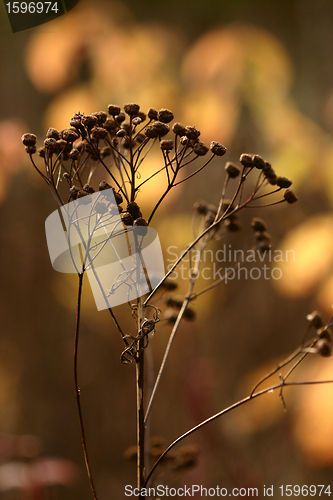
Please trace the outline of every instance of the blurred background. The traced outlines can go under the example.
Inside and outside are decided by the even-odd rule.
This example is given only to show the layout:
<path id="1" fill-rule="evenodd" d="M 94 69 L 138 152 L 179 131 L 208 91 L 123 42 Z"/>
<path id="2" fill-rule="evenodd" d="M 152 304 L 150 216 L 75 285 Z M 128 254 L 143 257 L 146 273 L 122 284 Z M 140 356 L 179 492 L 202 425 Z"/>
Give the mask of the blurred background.
<path id="1" fill-rule="evenodd" d="M 212 0 L 171 0 L 167 2 L 83 0 L 67 15 L 40 27 L 12 34 L 3 3 L 0 7 L 0 208 L 1 234 L 0 437 L 0 499 L 87 499 L 91 497 L 82 454 L 72 378 L 76 291 L 76 278 L 54 272 L 50 263 L 44 234 L 44 220 L 56 207 L 52 197 L 34 170 L 20 140 L 23 132 L 36 133 L 41 146 L 48 127 L 66 128 L 73 113 L 106 110 L 108 104 L 138 103 L 144 112 L 150 107 L 172 109 L 178 122 L 199 127 L 203 141 L 217 140 L 228 146 L 226 161 L 237 162 L 241 152 L 261 154 L 279 174 L 291 178 L 300 201 L 294 206 L 278 205 L 260 213 L 247 211 L 241 218 L 243 230 L 222 242 L 242 249 L 248 238 L 251 216 L 262 216 L 268 224 L 274 249 L 295 250 L 296 261 L 280 262 L 281 280 L 235 280 L 196 300 L 196 323 L 184 323 L 175 342 L 154 406 L 150 433 L 169 442 L 204 418 L 247 395 L 254 382 L 301 344 L 306 325 L 306 315 L 316 307 L 328 318 L 332 315 L 333 277 L 333 58 L 333 4 L 328 0 L 236 0 L 232 2 Z M 172 486 L 183 483 L 225 487 L 276 485 L 331 484 L 333 461 L 333 387 L 309 386 L 286 391 L 286 413 L 276 393 L 269 394 L 224 417 L 187 439 L 200 450 L 196 466 L 179 474 L 162 469 L 156 480 Z M 122 345 L 106 311 L 97 312 L 87 285 L 85 291 L 79 365 L 79 375 L 90 460 L 100 499 L 123 496 L 125 484 L 135 484 L 135 464 L 124 459 L 124 451 L 135 442 L 135 408 L 134 367 L 119 364 Z M 165 250 L 172 244 L 181 250 L 191 239 L 190 223 L 195 200 L 218 204 L 223 178 L 224 160 L 175 190 L 153 221 Z M 296 380 L 333 379 L 332 359 L 308 359 L 295 376 Z M 170 328 L 163 325 L 151 342 L 157 370 Z M 134 328 L 126 306 L 115 311 L 129 332 Z M 148 213 L 154 191 L 146 193 L 139 203 Z M 146 168 L 156 168 L 157 157 L 153 152 Z"/>

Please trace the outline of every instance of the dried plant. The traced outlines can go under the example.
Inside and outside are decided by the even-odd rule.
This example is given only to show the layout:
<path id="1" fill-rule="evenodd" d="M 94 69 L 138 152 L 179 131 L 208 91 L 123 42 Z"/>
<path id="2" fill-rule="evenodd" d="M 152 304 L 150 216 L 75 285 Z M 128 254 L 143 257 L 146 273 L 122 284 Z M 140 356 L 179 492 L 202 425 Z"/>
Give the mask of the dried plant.
<path id="1" fill-rule="evenodd" d="M 89 268 L 94 271 L 94 262 L 101 250 L 113 238 L 115 229 L 128 236 L 133 228 L 135 251 L 142 249 L 142 242 L 157 210 L 170 191 L 201 172 L 215 159 L 225 155 L 227 148 L 218 142 L 211 142 L 210 148 L 200 141 L 200 131 L 193 126 L 184 126 L 174 121 L 174 114 L 166 109 L 156 110 L 152 108 L 145 115 L 137 104 L 130 103 L 121 108 L 115 105 L 108 105 L 108 114 L 102 111 L 87 115 L 77 112 L 70 121 L 71 128 L 61 131 L 51 128 L 47 132 L 43 147 L 38 149 L 38 156 L 43 160 L 35 159 L 37 137 L 32 134 L 25 134 L 22 139 L 33 166 L 46 184 L 60 207 L 76 200 L 76 208 L 85 205 L 88 196 L 97 193 L 87 219 L 91 225 L 88 241 L 82 238 L 81 266 L 74 262 L 78 278 L 77 312 L 74 354 L 74 382 L 85 460 L 94 499 L 97 495 L 91 473 L 85 437 L 77 372 L 78 348 L 83 277 Z M 223 238 L 226 232 L 240 231 L 239 212 L 244 209 L 259 209 L 281 203 L 293 204 L 298 199 L 290 187 L 292 182 L 284 177 L 277 176 L 271 165 L 259 155 L 241 154 L 239 166 L 229 162 L 225 166 L 225 178 L 217 206 L 202 201 L 195 203 L 193 224 L 194 238 L 164 276 L 143 296 L 137 293 L 135 300 L 129 300 L 129 313 L 134 319 L 133 334 L 125 334 L 112 307 L 107 307 L 121 339 L 120 360 L 126 364 L 134 361 L 136 366 L 137 409 L 137 445 L 126 453 L 137 461 L 137 484 L 141 498 L 146 498 L 146 487 L 152 484 L 153 474 L 160 463 L 167 464 L 170 470 L 181 470 L 196 463 L 196 449 L 184 446 L 177 455 L 170 451 L 183 439 L 215 419 L 255 398 L 277 389 L 284 407 L 284 389 L 292 385 L 318 383 L 313 381 L 290 381 L 289 377 L 306 357 L 312 353 L 330 357 L 332 349 L 331 320 L 326 323 L 317 311 L 308 316 L 309 325 L 302 344 L 273 371 L 257 383 L 248 396 L 207 419 L 186 432 L 166 447 L 163 441 L 149 443 L 150 460 L 156 460 L 150 470 L 146 470 L 146 449 L 145 431 L 148 426 L 155 396 L 175 337 L 183 320 L 194 321 L 196 314 L 192 302 L 200 295 L 226 281 L 227 275 L 241 263 L 235 262 L 233 268 L 201 290 L 196 290 L 203 252 L 212 241 Z M 151 394 L 147 395 L 145 379 L 145 351 L 155 331 L 167 323 L 171 327 L 170 335 Z M 164 177 L 166 188 L 151 208 L 150 214 L 142 214 L 140 206 L 140 189 L 155 176 Z M 252 220 L 248 249 L 263 255 L 270 251 L 271 245 L 266 223 L 257 217 Z M 186 256 L 190 258 L 195 250 L 196 257 L 191 266 L 187 293 L 181 299 L 173 294 L 177 286 L 171 276 Z M 129 292 L 137 285 L 133 275 L 138 270 L 134 268 L 118 275 L 115 283 L 109 283 L 107 289 L 100 284 L 101 291 L 106 302 L 117 287 L 124 285 Z M 162 164 L 153 174 L 145 177 L 144 161 L 154 145 L 160 148 Z M 118 221 L 102 241 L 95 245 L 93 237 L 98 228 L 113 225 L 113 217 L 118 217 Z M 280 380 L 261 390 L 260 385 L 275 374 L 279 374 Z"/>

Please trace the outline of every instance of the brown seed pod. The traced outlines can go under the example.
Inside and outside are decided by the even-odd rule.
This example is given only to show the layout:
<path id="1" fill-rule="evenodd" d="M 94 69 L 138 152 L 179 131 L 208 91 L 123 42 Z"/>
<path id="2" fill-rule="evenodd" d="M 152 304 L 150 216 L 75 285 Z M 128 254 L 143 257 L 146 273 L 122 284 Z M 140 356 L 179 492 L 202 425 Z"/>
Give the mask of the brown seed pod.
<path id="1" fill-rule="evenodd" d="M 291 190 L 287 189 L 284 193 L 284 199 L 290 204 L 295 203 L 298 199 L 294 192 Z"/>
<path id="2" fill-rule="evenodd" d="M 27 133 L 23 135 L 21 139 L 24 145 L 27 146 L 33 146 L 36 144 L 37 140 L 37 136 L 33 134 L 29 133 Z"/>
<path id="3" fill-rule="evenodd" d="M 142 123 L 142 119 L 138 116 L 135 116 L 132 120 L 132 124 L 135 126 L 140 125 Z"/>
<path id="4" fill-rule="evenodd" d="M 255 168 L 260 169 L 265 169 L 266 165 L 266 163 L 260 155 L 255 154 L 255 155 L 252 156 L 252 163 Z"/>
<path id="5" fill-rule="evenodd" d="M 148 230 L 147 224 L 146 220 L 141 217 L 140 217 L 135 220 L 133 225 L 136 227 L 136 233 L 140 235 L 140 236 L 144 236 L 147 234 Z"/>
<path id="6" fill-rule="evenodd" d="M 157 120 L 158 115 L 158 111 L 154 108 L 149 108 L 148 112 L 147 113 L 148 118 L 151 120 Z"/>
<path id="7" fill-rule="evenodd" d="M 119 114 L 115 116 L 115 120 L 120 124 L 124 122 L 126 118 L 125 113 L 121 112 Z"/>
<path id="8" fill-rule="evenodd" d="M 104 128 L 100 127 L 93 127 L 91 131 L 91 135 L 96 139 L 103 139 L 108 135 L 108 131 Z"/>
<path id="9" fill-rule="evenodd" d="M 193 149 L 194 153 L 198 155 L 198 156 L 202 156 L 206 155 L 209 150 L 209 149 L 205 144 L 201 142 L 198 142 L 193 145 Z"/>
<path id="10" fill-rule="evenodd" d="M 316 346 L 315 347 L 319 355 L 323 357 L 330 357 L 332 354 L 332 347 L 331 342 L 324 338 L 320 338 L 316 344 Z"/>
<path id="11" fill-rule="evenodd" d="M 102 214 L 106 214 L 104 213 L 108 212 L 108 208 L 105 204 L 100 202 L 96 202 L 95 205 L 95 209 L 97 213 Z"/>
<path id="12" fill-rule="evenodd" d="M 317 333 L 317 336 L 322 339 L 326 339 L 328 342 L 332 342 L 332 332 L 330 328 L 326 326 L 319 328 L 316 333 Z"/>
<path id="13" fill-rule="evenodd" d="M 85 184 L 82 189 L 84 189 L 82 190 L 89 194 L 93 194 L 95 191 L 93 187 L 88 184 Z"/>
<path id="14" fill-rule="evenodd" d="M 112 187 L 104 180 L 100 182 L 99 187 L 99 191 L 103 191 L 104 190 L 109 189 Z"/>
<path id="15" fill-rule="evenodd" d="M 75 148 L 74 148 L 70 151 L 69 156 L 71 160 L 77 160 L 79 158 L 80 154 L 79 150 Z"/>
<path id="16" fill-rule="evenodd" d="M 107 113 L 106 113 L 103 111 L 98 111 L 100 112 L 96 112 L 92 113 L 92 116 L 95 116 L 97 119 L 97 124 L 100 126 L 102 126 L 105 122 L 107 119 Z"/>
<path id="17" fill-rule="evenodd" d="M 45 147 L 41 147 L 40 148 L 39 147 L 37 151 L 38 155 L 42 158 L 45 158 Z"/>
<path id="18" fill-rule="evenodd" d="M 258 242 L 265 241 L 269 242 L 271 241 L 271 237 L 269 233 L 266 231 L 256 231 L 255 236 L 255 237 Z"/>
<path id="19" fill-rule="evenodd" d="M 98 119 L 96 116 L 92 115 L 83 115 L 81 119 L 83 125 L 85 125 L 89 130 L 98 124 Z"/>
<path id="20" fill-rule="evenodd" d="M 251 222 L 251 226 L 255 232 L 261 231 L 265 231 L 267 230 L 267 226 L 265 222 L 260 218 L 253 218 Z"/>
<path id="21" fill-rule="evenodd" d="M 278 176 L 276 179 L 276 185 L 282 188 L 288 188 L 292 185 L 292 181 L 291 181 L 288 179 L 287 178 Z"/>
<path id="22" fill-rule="evenodd" d="M 112 152 L 112 150 L 110 146 L 106 146 L 102 148 L 100 152 L 100 156 L 103 158 L 110 156 Z"/>
<path id="23" fill-rule="evenodd" d="M 181 136 L 181 137 L 185 135 L 185 131 L 186 131 L 184 126 L 180 123 L 179 122 L 175 122 L 172 127 L 172 129 L 175 134 L 176 135 Z"/>
<path id="24" fill-rule="evenodd" d="M 74 200 L 78 198 L 77 197 L 79 190 L 76 186 L 71 186 L 69 191 L 70 193 L 70 200 Z"/>
<path id="25" fill-rule="evenodd" d="M 51 151 L 56 151 L 57 149 L 57 141 L 53 138 L 48 138 L 44 140 L 44 145 L 45 149 L 47 149 Z"/>
<path id="26" fill-rule="evenodd" d="M 119 127 L 119 123 L 112 118 L 113 119 L 107 119 L 103 124 L 103 128 L 104 128 L 109 131 L 116 131 Z"/>
<path id="27" fill-rule="evenodd" d="M 158 133 L 157 132 L 154 128 L 153 125 L 149 125 L 145 128 L 144 132 L 145 136 L 150 139 L 154 139 L 158 137 Z"/>
<path id="28" fill-rule="evenodd" d="M 25 151 L 30 155 L 35 154 L 37 149 L 35 144 L 34 146 L 33 144 L 33 146 L 25 146 Z"/>
<path id="29" fill-rule="evenodd" d="M 229 218 L 225 220 L 225 226 L 229 232 L 236 232 L 240 230 L 242 226 L 238 220 L 233 218 Z"/>
<path id="30" fill-rule="evenodd" d="M 130 116 L 134 116 L 139 112 L 140 108 L 141 107 L 137 104 L 133 103 L 129 103 L 124 105 L 124 109 L 125 113 L 129 115 Z"/>
<path id="31" fill-rule="evenodd" d="M 72 143 L 79 138 L 79 136 L 77 132 L 74 128 L 70 128 L 68 129 L 64 129 L 61 133 L 61 138 L 67 142 Z"/>
<path id="32" fill-rule="evenodd" d="M 142 214 L 140 208 L 136 202 L 134 200 L 127 205 L 127 207 L 126 211 L 130 213 L 132 216 L 134 220 L 142 217 Z"/>
<path id="33" fill-rule="evenodd" d="M 127 226 L 132 226 L 133 224 L 133 219 L 132 215 L 128 212 L 125 212 L 121 213 L 121 219 L 123 223 Z"/>
<path id="34" fill-rule="evenodd" d="M 194 205 L 194 210 L 200 215 L 206 215 L 208 210 L 208 206 L 206 202 L 202 201 L 196 201 Z"/>
<path id="35" fill-rule="evenodd" d="M 271 245 L 270 245 L 269 241 L 265 240 L 261 241 L 260 241 L 258 245 L 258 248 L 261 253 L 264 254 L 270 250 L 271 249 Z"/>
<path id="36" fill-rule="evenodd" d="M 253 155 L 247 154 L 241 154 L 239 162 L 245 167 L 249 168 L 253 167 Z"/>
<path id="37" fill-rule="evenodd" d="M 200 135 L 200 131 L 194 126 L 185 126 L 185 135 L 191 140 L 197 140 Z"/>
<path id="38" fill-rule="evenodd" d="M 160 142 L 160 146 L 161 150 L 167 151 L 171 151 L 173 149 L 174 145 L 174 144 L 173 140 L 161 140 Z"/>
<path id="39" fill-rule="evenodd" d="M 121 207 L 120 207 L 115 204 L 111 203 L 108 209 L 109 213 L 112 215 L 119 215 L 122 210 Z"/>
<path id="40" fill-rule="evenodd" d="M 126 130 L 123 128 L 122 128 L 118 130 L 116 134 L 117 137 L 120 138 L 124 138 L 126 135 Z"/>
<path id="41" fill-rule="evenodd" d="M 321 328 L 324 324 L 324 320 L 322 314 L 318 311 L 314 310 L 316 311 L 314 311 L 306 316 L 306 318 L 310 323 L 310 325 L 316 328 Z"/>
<path id="42" fill-rule="evenodd" d="M 155 121 L 152 125 L 153 128 L 159 137 L 163 137 L 164 136 L 170 131 L 170 127 L 166 124 L 159 121 Z"/>
<path id="43" fill-rule="evenodd" d="M 46 137 L 49 138 L 54 138 L 55 140 L 59 140 L 61 138 L 60 133 L 57 129 L 53 128 L 49 128 L 46 134 Z"/>
<path id="44" fill-rule="evenodd" d="M 211 152 L 215 155 L 218 156 L 222 156 L 226 153 L 227 149 L 227 148 L 220 143 L 216 141 L 212 141 L 210 147 Z"/>
<path id="45" fill-rule="evenodd" d="M 226 173 L 228 174 L 230 178 L 237 178 L 239 175 L 241 171 L 239 167 L 232 163 L 231 162 L 227 162 L 225 166 Z"/>
<path id="46" fill-rule="evenodd" d="M 111 104 L 109 105 L 108 106 L 108 111 L 109 115 L 114 116 L 118 116 L 121 111 L 121 110 L 120 106 L 115 105 Z"/>
<path id="47" fill-rule="evenodd" d="M 174 117 L 174 114 L 169 110 L 164 108 L 157 112 L 157 120 L 164 123 L 168 123 L 172 121 Z"/>

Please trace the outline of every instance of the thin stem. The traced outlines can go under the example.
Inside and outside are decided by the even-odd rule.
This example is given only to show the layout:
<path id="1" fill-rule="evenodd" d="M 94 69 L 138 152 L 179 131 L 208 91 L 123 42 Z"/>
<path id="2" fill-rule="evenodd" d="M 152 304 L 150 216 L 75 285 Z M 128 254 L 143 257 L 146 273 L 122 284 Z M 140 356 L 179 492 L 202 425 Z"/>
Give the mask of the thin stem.
<path id="1" fill-rule="evenodd" d="M 200 265 L 201 257 L 202 252 L 205 246 L 205 241 L 201 242 L 201 247 L 199 251 L 199 257 L 197 261 L 196 265 L 193 271 L 188 292 L 184 300 L 169 338 L 160 367 L 150 398 L 148 404 L 144 422 L 146 425 L 151 411 L 152 404 L 164 370 L 171 348 L 173 341 L 175 337 L 184 314 L 189 303 L 192 299 L 193 290 L 199 273 L 198 273 Z"/>
<path id="2" fill-rule="evenodd" d="M 264 394 L 272 392 L 277 389 L 287 386 L 312 385 L 333 383 L 333 380 L 315 381 L 302 381 L 290 382 L 286 383 L 283 379 L 281 382 L 270 387 L 262 390 L 256 393 L 252 394 L 224 409 L 213 415 L 192 428 L 180 436 L 170 444 L 157 460 L 147 476 L 144 486 L 147 484 L 156 468 L 163 459 L 171 449 L 175 446 L 181 441 L 201 428 L 214 420 L 227 413 L 241 406 L 249 401 L 254 399 Z"/>
<path id="3" fill-rule="evenodd" d="M 82 412 L 80 397 L 80 389 L 78 383 L 78 372 L 77 368 L 78 360 L 78 351 L 79 331 L 80 321 L 81 305 L 82 289 L 84 272 L 78 274 L 79 281 L 78 286 L 77 307 L 76 324 L 75 331 L 74 354 L 74 381 L 76 400 L 78 413 L 82 444 L 86 468 L 94 500 L 98 500 L 98 499 L 94 485 L 88 456 Z"/>
<path id="4" fill-rule="evenodd" d="M 138 348 L 136 356 L 136 373 L 137 417 L 137 487 L 141 490 L 145 481 L 145 435 L 144 412 L 144 348 L 145 340 L 143 337 L 138 343 Z M 140 335 L 141 325 L 144 319 L 144 310 L 142 298 L 138 298 L 137 307 L 138 318 L 137 319 L 138 335 Z M 140 494 L 139 498 L 141 499 L 146 498 Z"/>

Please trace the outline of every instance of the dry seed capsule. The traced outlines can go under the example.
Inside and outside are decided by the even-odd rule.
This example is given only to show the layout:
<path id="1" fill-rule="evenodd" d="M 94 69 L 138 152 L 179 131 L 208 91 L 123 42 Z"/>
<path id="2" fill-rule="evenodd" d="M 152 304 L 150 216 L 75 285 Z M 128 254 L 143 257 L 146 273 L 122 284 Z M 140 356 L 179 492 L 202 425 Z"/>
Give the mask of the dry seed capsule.
<path id="1" fill-rule="evenodd" d="M 332 348 L 331 343 L 326 339 L 322 338 L 318 340 L 317 344 L 316 342 L 316 347 L 318 354 L 319 354 L 323 357 L 330 357 L 332 354 Z"/>
<path id="2" fill-rule="evenodd" d="M 230 219 L 226 219 L 225 222 L 225 226 L 229 232 L 236 232 L 240 230 L 241 229 L 241 225 L 239 221 L 232 218 Z"/>
<path id="3" fill-rule="evenodd" d="M 136 233 L 140 235 L 140 236 L 144 236 L 147 234 L 148 230 L 147 224 L 146 220 L 141 217 L 138 217 L 134 222 L 134 226 L 136 226 Z"/>
<path id="4" fill-rule="evenodd" d="M 100 154 L 102 158 L 104 158 L 111 155 L 112 151 L 111 147 L 110 146 L 106 146 L 102 148 Z"/>
<path id="5" fill-rule="evenodd" d="M 117 121 L 118 123 L 119 124 L 120 124 L 124 122 L 126 118 L 125 113 L 121 112 L 119 114 L 115 116 L 116 123 Z"/>
<path id="6" fill-rule="evenodd" d="M 96 212 L 100 214 L 106 214 L 104 213 L 108 212 L 108 208 L 105 204 L 100 202 L 96 202 L 95 207 Z"/>
<path id="7" fill-rule="evenodd" d="M 113 119 L 107 119 L 103 124 L 103 128 L 104 128 L 109 131 L 114 131 L 118 129 L 119 127 L 119 123 L 117 122 L 112 118 Z"/>
<path id="8" fill-rule="evenodd" d="M 148 112 L 147 113 L 148 118 L 152 120 L 157 120 L 158 115 L 158 111 L 154 108 L 149 108 Z"/>
<path id="9" fill-rule="evenodd" d="M 265 169 L 266 165 L 266 163 L 260 155 L 253 155 L 252 158 L 252 163 L 255 168 L 260 169 Z"/>
<path id="10" fill-rule="evenodd" d="M 103 124 L 107 119 L 107 113 L 104 112 L 104 111 L 100 111 L 92 114 L 93 117 L 94 115 L 97 119 L 97 121 L 98 125 L 102 126 Z"/>
<path id="11" fill-rule="evenodd" d="M 79 150 L 75 148 L 74 148 L 70 151 L 69 156 L 69 158 L 72 160 L 77 160 L 79 158 L 80 154 Z"/>
<path id="12" fill-rule="evenodd" d="M 27 133 L 23 135 L 21 139 L 24 145 L 27 146 L 33 146 L 36 144 L 37 140 L 37 136 L 33 134 Z"/>
<path id="13" fill-rule="evenodd" d="M 287 189 L 284 193 L 284 199 L 290 204 L 295 203 L 298 199 L 294 192 L 291 190 Z"/>
<path id="14" fill-rule="evenodd" d="M 132 226 L 133 224 L 133 219 L 132 215 L 128 212 L 123 212 L 121 215 L 121 219 L 123 223 L 127 226 Z"/>
<path id="15" fill-rule="evenodd" d="M 121 111 L 121 110 L 120 106 L 110 104 L 109 106 L 108 104 L 108 113 L 112 116 L 118 116 Z"/>
<path id="16" fill-rule="evenodd" d="M 186 131 L 184 126 L 180 123 L 179 122 L 175 122 L 172 127 L 173 132 L 177 135 L 181 137 L 184 136 Z"/>
<path id="17" fill-rule="evenodd" d="M 157 119 L 160 121 L 164 123 L 168 123 L 172 121 L 174 117 L 174 115 L 170 110 L 166 109 L 161 109 L 157 114 Z"/>
<path id="18" fill-rule="evenodd" d="M 250 168 L 253 166 L 253 155 L 247 154 L 241 154 L 239 162 L 245 167 Z"/>
<path id="19" fill-rule="evenodd" d="M 81 120 L 84 125 L 88 128 L 92 128 L 97 125 L 98 121 L 98 119 L 96 116 L 92 115 L 83 115 Z"/>
<path id="20" fill-rule="evenodd" d="M 173 140 L 161 140 L 160 143 L 160 148 L 165 151 L 171 151 L 173 149 L 174 145 L 174 144 Z"/>
<path id="21" fill-rule="evenodd" d="M 292 181 L 291 181 L 288 179 L 287 178 L 278 176 L 276 179 L 276 185 L 282 188 L 288 188 L 292 185 Z"/>
<path id="22" fill-rule="evenodd" d="M 49 138 L 54 138 L 55 140 L 59 140 L 61 138 L 60 133 L 57 129 L 53 128 L 49 128 L 46 134 L 46 137 Z"/>
<path id="23" fill-rule="evenodd" d="M 262 231 L 262 232 L 267 230 L 267 227 L 265 223 L 262 219 L 258 218 L 253 218 L 251 222 L 251 227 L 252 227 L 254 231 L 259 232 L 257 231 Z"/>
<path id="24" fill-rule="evenodd" d="M 157 132 L 153 127 L 153 125 L 148 125 L 145 129 L 144 133 L 146 137 L 150 139 L 154 139 L 158 137 L 158 133 Z"/>
<path id="25" fill-rule="evenodd" d="M 45 147 L 39 147 L 37 151 L 39 156 L 42 158 L 45 158 Z"/>
<path id="26" fill-rule="evenodd" d="M 140 208 L 136 202 L 134 200 L 127 205 L 127 207 L 126 211 L 130 213 L 132 215 L 133 219 L 137 219 L 142 217 L 142 214 Z"/>
<path id="27" fill-rule="evenodd" d="M 317 330 L 317 336 L 320 338 L 325 339 L 329 342 L 332 342 L 332 332 L 330 328 L 326 326 L 322 327 Z"/>
<path id="28" fill-rule="evenodd" d="M 71 143 L 73 142 L 79 138 L 79 136 L 77 132 L 74 128 L 70 128 L 68 129 L 64 129 L 61 133 L 62 139 L 66 141 L 67 142 Z"/>
<path id="29" fill-rule="evenodd" d="M 108 131 L 104 128 L 100 127 L 93 127 L 91 131 L 91 135 L 96 139 L 103 139 L 108 135 Z"/>
<path id="30" fill-rule="evenodd" d="M 314 311 L 306 316 L 306 319 L 310 322 L 311 326 L 318 328 L 322 327 L 324 324 L 324 322 L 322 314 L 318 311 L 314 310 L 316 311 Z"/>
<path id="31" fill-rule="evenodd" d="M 227 148 L 220 143 L 216 141 L 212 141 L 210 147 L 211 152 L 215 155 L 218 156 L 222 156 L 226 153 L 227 149 Z"/>
<path id="32" fill-rule="evenodd" d="M 137 104 L 133 103 L 129 103 L 124 105 L 124 109 L 125 113 L 129 115 L 130 116 L 134 116 L 139 112 L 140 108 L 141 107 Z"/>
<path id="33" fill-rule="evenodd" d="M 198 142 L 194 144 L 193 149 L 194 153 L 198 155 L 198 156 L 202 156 L 206 155 L 209 150 L 209 149 L 205 144 L 201 142 Z"/>
<path id="34" fill-rule="evenodd" d="M 35 154 L 37 149 L 35 144 L 34 146 L 33 144 L 33 146 L 25 146 L 25 151 L 30 155 Z"/>
<path id="35" fill-rule="evenodd" d="M 236 165 L 230 162 L 227 162 L 225 166 L 225 169 L 230 178 L 237 178 L 239 175 L 241 171 L 240 170 Z"/>
<path id="36" fill-rule="evenodd" d="M 200 131 L 194 126 L 186 126 L 185 129 L 185 135 L 191 140 L 197 140 L 200 135 Z"/>
<path id="37" fill-rule="evenodd" d="M 52 151 L 56 151 L 57 149 L 57 141 L 53 138 L 48 138 L 44 140 L 44 145 L 45 149 L 51 150 Z"/>
<path id="38" fill-rule="evenodd" d="M 166 124 L 159 121 L 157 121 L 153 123 L 152 126 L 154 130 L 160 138 L 164 136 L 170 131 L 170 127 Z"/>

